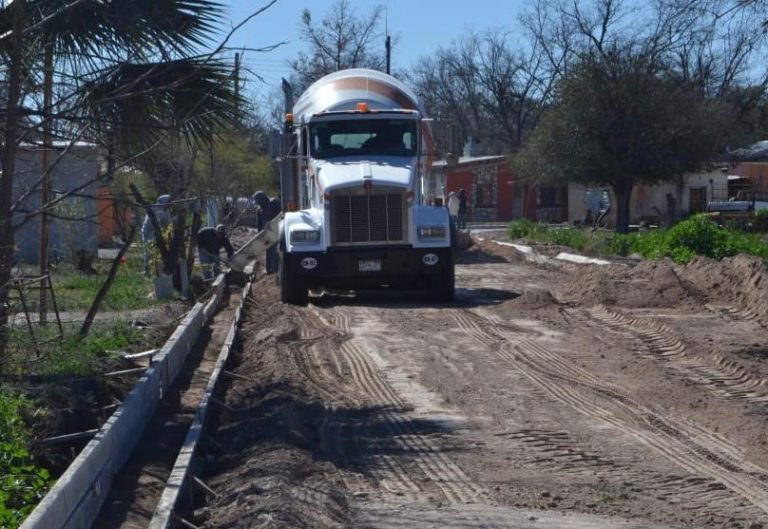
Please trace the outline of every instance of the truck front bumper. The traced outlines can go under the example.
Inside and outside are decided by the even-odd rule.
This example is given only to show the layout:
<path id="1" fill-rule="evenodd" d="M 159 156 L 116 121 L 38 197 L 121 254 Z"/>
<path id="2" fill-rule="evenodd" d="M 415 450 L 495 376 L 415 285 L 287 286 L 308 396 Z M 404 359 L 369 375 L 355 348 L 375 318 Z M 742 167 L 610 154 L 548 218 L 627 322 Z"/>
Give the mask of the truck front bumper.
<path id="1" fill-rule="evenodd" d="M 329 248 L 327 252 L 283 253 L 283 263 L 291 273 L 301 276 L 310 287 L 317 286 L 348 289 L 371 288 L 386 285 L 398 288 L 423 288 L 422 279 L 439 273 L 452 264 L 452 248 L 417 248 L 397 246 L 379 247 Z"/>

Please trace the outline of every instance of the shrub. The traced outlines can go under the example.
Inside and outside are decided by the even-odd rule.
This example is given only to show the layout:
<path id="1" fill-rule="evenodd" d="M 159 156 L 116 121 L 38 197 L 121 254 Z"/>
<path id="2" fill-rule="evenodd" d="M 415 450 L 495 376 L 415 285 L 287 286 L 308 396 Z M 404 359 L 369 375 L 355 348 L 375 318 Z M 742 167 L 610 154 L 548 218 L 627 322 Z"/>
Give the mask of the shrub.
<path id="1" fill-rule="evenodd" d="M 537 239 L 542 230 L 542 228 L 536 223 L 527 219 L 515 219 L 509 223 L 508 230 L 510 239 Z"/>
<path id="2" fill-rule="evenodd" d="M 570 247 L 579 250 L 583 250 L 587 244 L 587 237 L 584 231 L 578 229 L 566 228 L 557 228 L 549 230 L 548 235 L 549 240 L 556 244 Z"/>
<path id="3" fill-rule="evenodd" d="M 705 216 L 697 215 L 675 225 L 666 232 L 666 253 L 670 255 L 680 248 L 685 248 L 697 254 L 719 259 L 736 253 L 733 249 L 732 239 L 735 232 L 722 228 Z"/>
<path id="4" fill-rule="evenodd" d="M 742 232 L 719 226 L 704 215 L 697 215 L 681 222 L 669 229 L 629 234 L 617 234 L 609 247 L 609 251 L 622 255 L 636 253 L 650 259 L 669 257 L 678 263 L 687 263 L 697 255 L 720 259 L 740 253 L 744 253 L 768 259 L 768 247 L 759 236 Z"/>
<path id="5" fill-rule="evenodd" d="M 755 231 L 764 232 L 768 231 L 768 209 L 758 210 L 755 216 L 754 225 Z"/>
<path id="6" fill-rule="evenodd" d="M 47 470 L 35 466 L 31 456 L 26 447 L 26 435 L 20 413 L 23 407 L 27 405 L 23 399 L 5 392 L 0 392 L 0 528 L 17 528 L 45 494 L 51 477 Z"/>
<path id="7" fill-rule="evenodd" d="M 622 255 L 639 254 L 645 258 L 654 259 L 668 257 L 679 263 L 687 263 L 697 255 L 719 259 L 741 253 L 757 256 L 768 260 L 768 244 L 757 234 L 746 233 L 718 225 L 705 215 L 697 215 L 679 223 L 667 230 L 654 230 L 624 234 L 614 234 L 608 240 L 587 231 L 573 228 L 548 228 L 525 219 L 520 219 L 510 222 L 508 230 L 510 238 L 546 241 L 584 251 L 594 250 L 605 253 Z M 763 218 L 768 220 L 768 212 L 760 212 Z"/>

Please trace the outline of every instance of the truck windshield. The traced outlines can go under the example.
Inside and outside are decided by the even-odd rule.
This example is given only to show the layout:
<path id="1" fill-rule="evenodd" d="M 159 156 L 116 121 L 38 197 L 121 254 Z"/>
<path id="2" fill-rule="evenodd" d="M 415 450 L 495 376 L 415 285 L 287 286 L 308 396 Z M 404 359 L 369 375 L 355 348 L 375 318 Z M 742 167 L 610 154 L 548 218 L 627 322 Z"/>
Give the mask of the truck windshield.
<path id="1" fill-rule="evenodd" d="M 417 155 L 417 121 L 402 119 L 347 119 L 336 121 L 326 121 L 310 124 L 310 154 L 315 158 L 321 159 L 362 154 L 375 155 L 406 156 L 410 157 Z"/>

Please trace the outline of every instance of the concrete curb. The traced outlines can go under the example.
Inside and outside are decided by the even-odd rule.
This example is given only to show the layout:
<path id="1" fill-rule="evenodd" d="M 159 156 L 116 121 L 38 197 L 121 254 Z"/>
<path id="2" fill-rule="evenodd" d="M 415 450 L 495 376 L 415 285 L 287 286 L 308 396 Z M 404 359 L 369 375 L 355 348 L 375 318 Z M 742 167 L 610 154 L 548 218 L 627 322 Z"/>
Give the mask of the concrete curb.
<path id="1" fill-rule="evenodd" d="M 149 525 L 147 529 L 170 529 L 173 519 L 173 514 L 179 499 L 189 486 L 192 475 L 192 466 L 194 455 L 203 432 L 209 409 L 210 403 L 218 383 L 220 374 L 224 369 L 235 340 L 238 325 L 240 321 L 243 307 L 250 290 L 252 283 L 248 282 L 245 287 L 226 338 L 217 359 L 215 367 L 211 375 L 204 395 L 196 412 L 194 420 L 185 439 L 181 449 Z"/>
<path id="2" fill-rule="evenodd" d="M 200 331 L 216 309 L 224 291 L 224 275 L 220 274 L 213 284 L 213 296 L 206 304 L 198 303 L 194 306 L 154 358 L 151 365 L 124 400 L 91 441 L 86 446 L 24 522 L 20 529 L 81 529 L 92 525 L 109 491 L 113 478 L 127 460 L 143 433 L 159 402 L 178 374 Z"/>

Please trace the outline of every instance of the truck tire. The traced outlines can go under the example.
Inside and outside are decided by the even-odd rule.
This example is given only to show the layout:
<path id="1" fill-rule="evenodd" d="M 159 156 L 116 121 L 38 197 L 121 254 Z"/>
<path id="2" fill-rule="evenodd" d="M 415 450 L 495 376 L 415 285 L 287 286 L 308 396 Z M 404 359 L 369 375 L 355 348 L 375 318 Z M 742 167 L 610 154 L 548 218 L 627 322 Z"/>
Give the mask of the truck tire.
<path id="1" fill-rule="evenodd" d="M 280 289 L 281 302 L 289 304 L 303 306 L 307 305 L 308 301 L 308 290 L 304 281 L 298 276 L 290 271 L 288 266 L 285 265 L 285 256 L 282 252 L 279 254 L 278 271 L 278 281 Z"/>
<path id="2" fill-rule="evenodd" d="M 447 253 L 447 261 L 439 272 L 429 278 L 428 289 L 428 295 L 430 299 L 440 302 L 449 302 L 454 300 L 455 296 L 455 267 L 453 259 L 452 252 Z"/>

